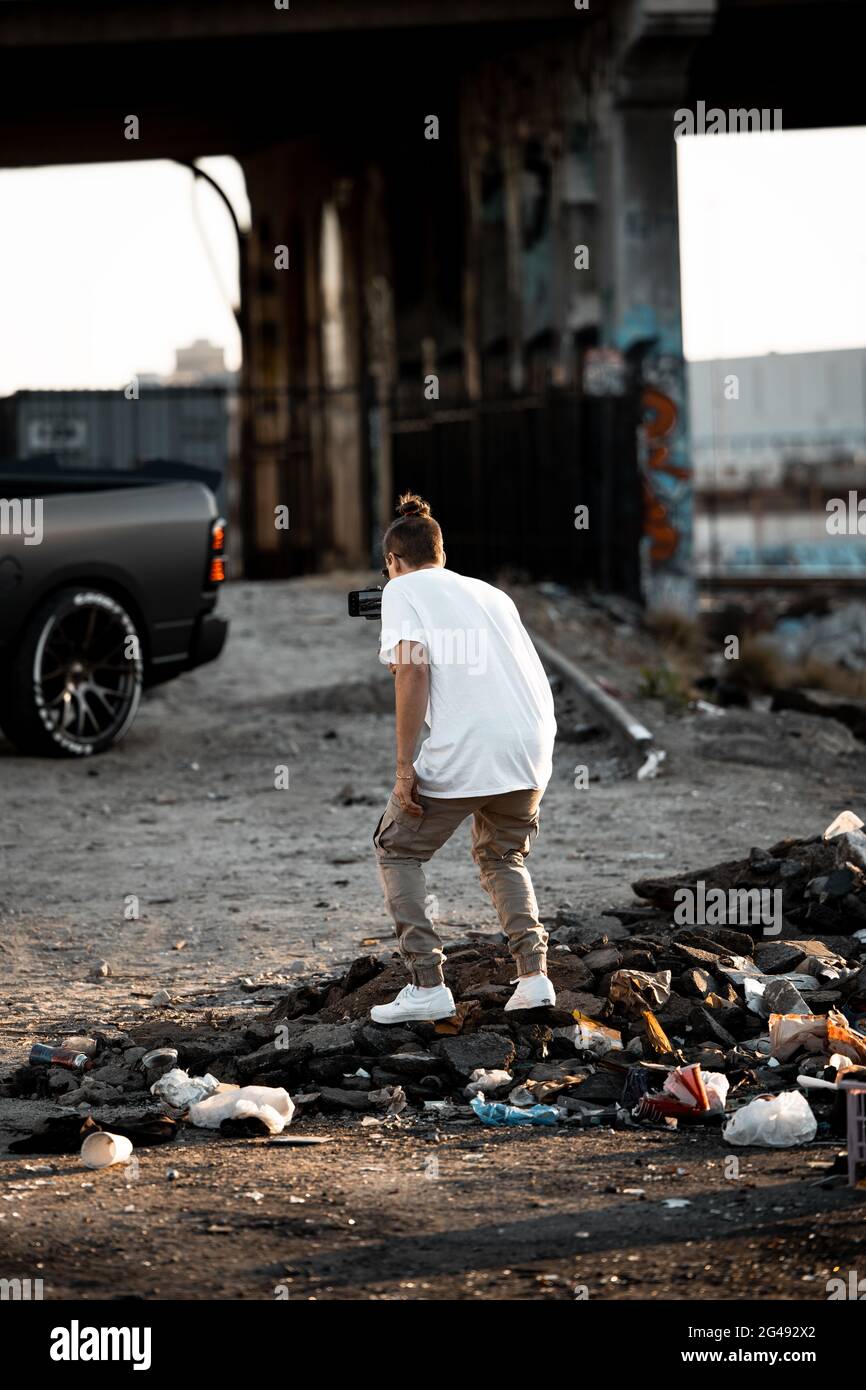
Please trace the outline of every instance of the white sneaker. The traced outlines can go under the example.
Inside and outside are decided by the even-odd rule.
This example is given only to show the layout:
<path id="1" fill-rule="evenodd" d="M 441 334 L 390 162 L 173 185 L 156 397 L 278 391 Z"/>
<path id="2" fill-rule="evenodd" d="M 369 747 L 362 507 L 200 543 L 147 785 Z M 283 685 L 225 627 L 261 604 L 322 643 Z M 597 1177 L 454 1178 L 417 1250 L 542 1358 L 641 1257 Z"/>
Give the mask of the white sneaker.
<path id="1" fill-rule="evenodd" d="M 412 1021 L 434 1021 L 453 1016 L 456 1012 L 454 1001 L 451 991 L 443 984 L 434 989 L 420 989 L 412 984 L 403 988 L 394 1000 L 387 1004 L 371 1007 L 370 1014 L 372 1020 L 381 1024 L 394 1024 Z"/>
<path id="2" fill-rule="evenodd" d="M 522 977 L 510 982 L 518 987 L 503 1008 L 508 1011 L 538 1008 L 556 1004 L 556 995 L 551 982 L 546 975 Z"/>

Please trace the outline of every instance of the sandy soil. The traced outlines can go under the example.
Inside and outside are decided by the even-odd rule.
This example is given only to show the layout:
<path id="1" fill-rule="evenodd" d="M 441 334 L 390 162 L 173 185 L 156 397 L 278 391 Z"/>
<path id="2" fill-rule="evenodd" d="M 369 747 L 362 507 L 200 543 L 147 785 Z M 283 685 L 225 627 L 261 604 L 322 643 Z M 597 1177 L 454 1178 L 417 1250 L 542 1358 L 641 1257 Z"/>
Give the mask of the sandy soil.
<path id="1" fill-rule="evenodd" d="M 34 1039 L 154 1015 L 150 995 L 165 987 L 180 1015 L 255 1013 L 258 1001 L 245 982 L 274 986 L 345 965 L 371 936 L 389 954 L 390 936 L 371 855 L 371 835 L 392 783 L 391 681 L 376 660 L 376 626 L 345 617 L 345 591 L 363 575 L 272 585 L 234 585 L 221 598 L 234 626 L 222 660 L 151 694 L 124 746 L 92 762 L 60 763 L 21 758 L 0 741 L 3 818 L 0 828 L 0 1060 L 19 1062 Z M 862 1265 L 862 1207 L 848 1193 L 821 1189 L 809 1164 L 833 1153 L 825 1144 L 791 1156 L 749 1153 L 740 1181 L 725 1180 L 719 1138 L 606 1132 L 498 1133 L 479 1128 L 385 1132 L 353 1121 L 303 1121 L 308 1130 L 336 1136 L 318 1151 L 194 1137 L 168 1149 L 141 1151 L 135 1177 L 117 1171 L 87 1176 L 76 1159 L 2 1158 L 0 1237 L 4 1270 L 39 1268 L 56 1294 L 268 1298 L 286 1280 L 291 1298 L 574 1298 L 573 1284 L 586 1284 L 594 1297 L 824 1297 L 825 1267 Z M 607 738 L 575 743 L 566 736 L 588 716 L 564 694 L 558 709 L 562 733 L 532 865 L 543 920 L 564 903 L 591 912 L 628 901 L 635 877 L 744 854 L 750 846 L 821 829 L 843 806 L 866 804 L 866 755 L 841 726 L 803 716 L 667 714 L 659 703 L 636 700 L 641 666 L 659 659 L 650 641 L 625 624 L 615 627 L 578 601 L 516 590 L 526 617 L 567 653 L 620 690 L 669 753 L 662 777 L 641 783 Z M 467 828 L 436 859 L 429 876 L 446 944 L 472 927 L 496 927 L 469 856 Z M 577 763 L 596 777 L 584 791 L 573 787 Z M 665 1209 L 661 1199 L 685 1194 L 692 1207 Z M 290 789 L 275 789 L 275 769 L 289 768 Z M 111 966 L 108 978 L 88 978 L 100 960 Z"/>

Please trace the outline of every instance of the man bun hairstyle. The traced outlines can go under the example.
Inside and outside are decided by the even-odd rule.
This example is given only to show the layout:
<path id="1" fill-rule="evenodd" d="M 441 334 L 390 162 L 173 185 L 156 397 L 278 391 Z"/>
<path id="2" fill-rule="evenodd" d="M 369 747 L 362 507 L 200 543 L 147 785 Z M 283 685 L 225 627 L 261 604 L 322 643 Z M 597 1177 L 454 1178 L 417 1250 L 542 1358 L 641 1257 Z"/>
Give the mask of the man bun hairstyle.
<path id="1" fill-rule="evenodd" d="M 399 517 L 416 516 L 431 516 L 431 511 L 429 503 L 416 494 L 407 492 L 400 496 L 396 510 Z"/>
<path id="2" fill-rule="evenodd" d="M 417 494 L 406 492 L 401 495 L 396 508 L 397 519 L 391 523 L 383 539 L 383 555 L 393 552 L 412 567 L 433 563 L 441 563 L 444 557 L 444 549 L 441 528 L 432 515 L 429 503 Z"/>

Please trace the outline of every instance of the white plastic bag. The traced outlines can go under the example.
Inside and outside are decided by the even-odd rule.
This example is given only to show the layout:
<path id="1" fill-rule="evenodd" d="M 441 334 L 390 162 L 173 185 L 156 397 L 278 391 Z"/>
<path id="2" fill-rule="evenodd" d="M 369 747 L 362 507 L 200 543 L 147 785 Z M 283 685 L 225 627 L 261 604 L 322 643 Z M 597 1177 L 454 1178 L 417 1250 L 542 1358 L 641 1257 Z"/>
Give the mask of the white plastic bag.
<path id="1" fill-rule="evenodd" d="M 723 1130 L 723 1138 L 729 1143 L 737 1145 L 756 1145 L 781 1148 L 794 1146 L 811 1141 L 817 1132 L 817 1121 L 804 1095 L 797 1091 L 788 1091 L 772 1097 L 759 1097 L 737 1110 L 728 1121 Z"/>
<path id="2" fill-rule="evenodd" d="M 487 1070 L 483 1068 L 475 1068 L 471 1074 L 469 1083 L 464 1089 L 464 1094 L 470 1097 L 480 1093 L 486 1094 L 491 1091 L 496 1091 L 511 1083 L 513 1079 L 511 1073 L 500 1069 Z"/>
<path id="3" fill-rule="evenodd" d="M 705 1087 L 710 1104 L 710 1113 L 724 1113 L 729 1089 L 729 1080 L 723 1073 L 715 1072 L 703 1072 L 703 1078 Z"/>
<path id="4" fill-rule="evenodd" d="M 241 1118 L 255 1114 L 263 1119 L 272 1133 L 279 1133 L 291 1120 L 295 1107 L 286 1089 L 257 1086 L 247 1086 L 217 1093 L 189 1106 L 189 1120 L 197 1127 L 217 1129 L 225 1118 Z"/>
<path id="5" fill-rule="evenodd" d="M 184 1069 L 174 1068 L 166 1073 L 151 1086 L 151 1093 L 176 1109 L 182 1109 L 211 1095 L 216 1092 L 220 1084 L 216 1077 L 208 1073 L 201 1077 L 190 1077 Z"/>

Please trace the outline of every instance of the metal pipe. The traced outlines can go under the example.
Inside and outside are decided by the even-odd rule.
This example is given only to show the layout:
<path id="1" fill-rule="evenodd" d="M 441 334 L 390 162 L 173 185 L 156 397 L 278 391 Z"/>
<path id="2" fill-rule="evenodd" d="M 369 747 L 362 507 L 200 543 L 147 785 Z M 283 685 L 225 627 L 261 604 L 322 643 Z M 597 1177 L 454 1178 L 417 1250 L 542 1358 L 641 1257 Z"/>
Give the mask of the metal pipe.
<path id="1" fill-rule="evenodd" d="M 654 736 L 640 721 L 633 717 L 621 702 L 611 696 L 545 639 L 533 632 L 530 636 L 542 660 L 566 680 L 573 684 L 582 698 L 605 724 L 642 752 L 647 752 L 654 742 Z"/>

